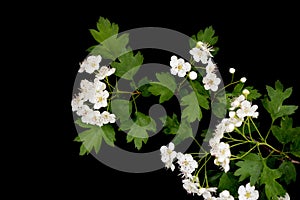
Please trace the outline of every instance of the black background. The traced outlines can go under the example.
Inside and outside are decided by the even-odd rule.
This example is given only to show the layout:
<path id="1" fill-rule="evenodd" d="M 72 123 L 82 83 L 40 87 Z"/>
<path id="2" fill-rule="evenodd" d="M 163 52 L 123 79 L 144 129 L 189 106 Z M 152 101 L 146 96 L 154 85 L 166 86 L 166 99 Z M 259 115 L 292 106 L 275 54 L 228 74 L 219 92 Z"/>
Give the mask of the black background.
<path id="1" fill-rule="evenodd" d="M 86 49 L 96 44 L 88 29 L 95 29 L 97 20 L 102 16 L 119 25 L 120 31 L 125 31 L 129 29 L 148 26 L 169 28 L 190 36 L 196 34 L 199 30 L 212 25 L 219 37 L 218 45 L 221 49 L 214 60 L 217 64 L 222 75 L 227 74 L 230 66 L 236 68 L 236 76 L 247 76 L 247 84 L 251 85 L 265 93 L 265 85 L 274 86 L 274 82 L 279 79 L 285 87 L 293 87 L 294 91 L 290 99 L 285 103 L 299 105 L 300 81 L 297 71 L 299 66 L 298 59 L 299 35 L 298 24 L 299 12 L 296 6 L 287 1 L 281 4 L 277 3 L 262 4 L 251 1 L 241 3 L 221 4 L 214 2 L 209 3 L 205 1 L 170 3 L 148 1 L 135 3 L 103 2 L 99 1 L 68 5 L 43 5 L 41 10 L 34 10 L 33 17 L 26 18 L 27 21 L 38 21 L 32 25 L 24 26 L 25 30 L 29 30 L 34 34 L 28 34 L 28 40 L 36 39 L 38 43 L 34 51 L 37 56 L 45 56 L 48 62 L 40 63 L 43 68 L 39 68 L 43 76 L 36 76 L 36 79 L 42 79 L 45 86 L 45 93 L 38 88 L 37 80 L 32 81 L 35 89 L 33 93 L 42 94 L 42 98 L 49 100 L 45 104 L 48 111 L 35 119 L 43 127 L 36 130 L 35 144 L 28 147 L 22 152 L 31 157 L 18 162 L 24 167 L 16 174 L 16 181 L 10 185 L 14 187 L 28 188 L 21 192 L 30 196 L 47 197 L 62 197 L 71 198 L 76 197 L 104 199 L 113 199 L 117 198 L 130 199 L 158 198 L 193 199 L 182 187 L 180 177 L 164 169 L 149 173 L 140 174 L 120 172 L 101 163 L 91 155 L 85 156 L 79 156 L 79 150 L 80 144 L 73 141 L 77 134 L 73 121 L 71 106 L 73 84 L 81 61 L 87 56 Z M 297 182 L 291 185 L 288 192 L 293 200 L 297 195 L 300 183 L 297 176 Z M 300 126 L 299 120 L 300 116 L 297 110 L 294 120 L 296 125 Z M 159 61 L 160 57 L 152 56 L 153 61 Z M 225 75 L 222 80 L 229 81 L 229 77 Z M 32 141 L 26 137 L 27 141 Z"/>

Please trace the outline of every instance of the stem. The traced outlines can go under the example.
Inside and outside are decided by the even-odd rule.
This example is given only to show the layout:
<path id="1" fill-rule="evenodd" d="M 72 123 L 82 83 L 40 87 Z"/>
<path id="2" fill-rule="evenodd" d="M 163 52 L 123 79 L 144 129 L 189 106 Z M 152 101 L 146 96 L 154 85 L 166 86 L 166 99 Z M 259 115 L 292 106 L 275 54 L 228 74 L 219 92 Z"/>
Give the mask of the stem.
<path id="1" fill-rule="evenodd" d="M 238 156 L 235 158 L 229 159 L 232 160 L 241 159 L 250 153 L 253 149 L 257 147 L 257 144 L 254 146 L 244 154 L 242 156 L 238 157 Z"/>
<path id="2" fill-rule="evenodd" d="M 230 145 L 230 148 L 238 146 L 249 142 L 245 141 L 242 141 L 244 142 L 237 143 L 233 145 Z"/>
<path id="3" fill-rule="evenodd" d="M 231 83 L 232 83 L 234 79 L 234 73 L 232 74 Z"/>
<path id="4" fill-rule="evenodd" d="M 135 102 L 136 99 L 139 95 L 136 97 L 132 96 L 134 97 L 132 97 L 135 109 L 135 113 L 139 112 L 138 111 L 136 101 Z"/>
<path id="5" fill-rule="evenodd" d="M 105 77 L 105 81 L 109 87 L 111 89 L 109 90 L 114 89 L 115 89 L 115 87 L 109 83 L 109 81 L 108 77 Z"/>
<path id="6" fill-rule="evenodd" d="M 265 141 L 266 141 L 271 131 L 271 127 L 273 126 L 274 120 L 272 120 L 270 127 L 268 131 L 264 140 Z"/>
<path id="7" fill-rule="evenodd" d="M 244 134 L 245 133 L 243 133 L 237 128 L 235 128 L 235 131 L 241 135 L 246 141 L 251 142 L 253 142 L 249 140 Z"/>
<path id="8" fill-rule="evenodd" d="M 217 94 L 221 91 L 226 89 L 228 87 L 239 82 L 240 82 L 240 80 L 238 81 L 232 82 L 228 84 L 219 90 L 215 93 L 214 92 L 214 97 L 213 100 Z"/>
<path id="9" fill-rule="evenodd" d="M 200 167 L 196 173 L 196 175 L 197 177 L 199 173 L 209 160 L 211 157 L 210 153 L 209 155 L 208 153 L 205 157 L 201 158 L 202 161 L 202 159 L 207 157 L 208 154 L 209 156 L 207 159 L 206 158 L 204 164 Z"/>
<path id="10" fill-rule="evenodd" d="M 255 124 L 252 118 L 250 117 L 249 119 L 250 119 L 251 122 L 251 121 L 254 127 L 254 126 L 261 139 L 262 139 L 262 141 L 266 141 L 267 136 L 269 135 L 267 134 L 266 138 L 265 139 L 262 136 L 260 132 Z M 269 131 L 270 131 L 270 128 Z M 268 133 L 269 133 L 269 132 Z"/>
<path id="11" fill-rule="evenodd" d="M 246 144 L 246 141 L 242 140 L 236 139 L 230 136 L 230 137 L 223 136 L 224 139 L 227 139 L 232 141 L 233 142 L 245 142 Z"/>
<path id="12" fill-rule="evenodd" d="M 208 152 L 204 149 L 203 148 L 200 144 L 193 135 L 192 138 L 200 148 L 204 153 L 206 153 Z"/>
<path id="13" fill-rule="evenodd" d="M 179 92 L 182 86 L 185 82 L 187 79 L 185 77 L 181 83 L 180 83 L 178 87 L 177 92 Z"/>
<path id="14" fill-rule="evenodd" d="M 252 117 L 247 117 L 246 122 L 247 120 L 247 125 L 249 133 L 250 138 L 253 142 L 254 141 L 252 135 L 249 121 L 249 118 L 252 119 L 250 118 Z"/>
<path id="15" fill-rule="evenodd" d="M 205 172 L 205 177 L 206 187 L 209 187 L 207 175 L 206 163 L 205 165 L 205 170 L 204 168 Z"/>
<path id="16" fill-rule="evenodd" d="M 130 95 L 140 94 L 140 92 L 136 91 L 132 92 L 126 91 L 122 91 L 118 90 L 115 92 L 110 92 L 108 93 L 115 94 L 132 94 Z"/>

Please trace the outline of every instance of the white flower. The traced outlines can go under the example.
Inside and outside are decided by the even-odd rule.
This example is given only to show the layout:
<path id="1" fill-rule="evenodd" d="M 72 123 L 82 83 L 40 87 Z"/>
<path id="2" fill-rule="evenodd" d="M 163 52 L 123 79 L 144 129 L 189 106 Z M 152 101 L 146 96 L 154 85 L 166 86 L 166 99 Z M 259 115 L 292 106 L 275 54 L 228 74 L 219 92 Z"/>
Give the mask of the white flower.
<path id="1" fill-rule="evenodd" d="M 102 66 L 98 71 L 96 75 L 96 76 L 99 80 L 103 80 L 104 78 L 113 74 L 116 70 L 115 68 L 110 68 L 106 66 Z"/>
<path id="2" fill-rule="evenodd" d="M 230 160 L 231 159 L 227 158 L 222 162 L 219 162 L 218 165 L 222 165 L 221 166 L 225 173 L 227 173 L 230 169 L 230 164 L 229 166 L 230 162 Z"/>
<path id="3" fill-rule="evenodd" d="M 199 191 L 199 196 L 200 196 L 202 195 L 204 199 L 209 200 L 215 199 L 217 198 L 213 197 L 211 193 L 215 192 L 217 191 L 217 187 L 210 187 L 208 188 L 200 188 Z"/>
<path id="4" fill-rule="evenodd" d="M 183 154 L 180 152 L 178 153 L 177 154 L 177 159 L 178 159 L 177 163 L 179 164 L 180 170 L 182 173 L 184 177 L 190 177 L 192 172 L 198 167 L 198 164 L 194 159 L 191 154 Z"/>
<path id="5" fill-rule="evenodd" d="M 247 89 L 243 89 L 242 93 L 246 96 L 250 94 L 249 90 Z"/>
<path id="6" fill-rule="evenodd" d="M 218 137 L 212 137 L 211 139 L 210 137 L 209 144 L 212 148 L 211 148 L 210 152 L 212 155 L 216 155 L 217 152 L 216 152 L 218 148 L 218 146 L 220 142 L 220 138 Z"/>
<path id="7" fill-rule="evenodd" d="M 232 103 L 231 101 L 231 106 L 229 110 L 233 110 L 240 106 L 240 103 L 245 100 L 245 96 L 243 95 L 241 95 L 233 99 Z"/>
<path id="8" fill-rule="evenodd" d="M 83 106 L 79 107 L 76 113 L 78 116 L 83 116 L 87 115 L 88 112 L 93 110 L 87 105 L 81 105 Z"/>
<path id="9" fill-rule="evenodd" d="M 194 71 L 190 71 L 188 75 L 191 80 L 195 80 L 197 77 L 197 73 Z"/>
<path id="10" fill-rule="evenodd" d="M 231 156 L 231 153 L 229 144 L 222 142 L 220 142 L 218 146 L 218 151 L 216 155 L 218 162 L 222 162 L 227 158 Z"/>
<path id="11" fill-rule="evenodd" d="M 78 111 L 79 108 L 82 107 L 84 102 L 82 93 L 78 93 L 80 94 L 75 96 L 74 97 L 71 102 L 72 111 Z"/>
<path id="12" fill-rule="evenodd" d="M 82 122 L 89 124 L 95 125 L 102 126 L 103 124 L 100 112 L 99 111 L 95 111 L 91 109 L 89 109 L 86 114 L 82 116 Z"/>
<path id="13" fill-rule="evenodd" d="M 207 43 L 201 42 L 203 41 L 198 41 L 196 45 L 197 48 L 199 48 L 205 52 L 208 53 L 209 56 L 212 57 L 213 57 L 211 53 L 210 52 L 210 51 L 214 51 L 213 47 L 211 46 Z"/>
<path id="14" fill-rule="evenodd" d="M 193 59 L 197 62 L 201 61 L 204 65 L 205 64 L 207 63 L 210 56 L 210 53 L 203 50 L 199 48 L 195 47 L 194 48 L 189 51 L 189 52 L 193 57 Z"/>
<path id="15" fill-rule="evenodd" d="M 189 72 L 191 70 L 191 66 L 190 63 L 186 62 L 181 58 L 178 59 L 176 56 L 172 56 L 171 59 L 170 64 L 171 68 L 170 70 L 171 74 L 176 75 L 178 75 L 180 77 L 184 77 L 188 71 Z"/>
<path id="16" fill-rule="evenodd" d="M 259 197 L 259 193 L 256 189 L 255 191 L 255 186 L 251 186 L 249 182 L 248 184 L 247 182 L 246 187 L 242 185 L 238 188 L 238 192 L 239 196 L 238 195 L 239 200 L 257 200 Z"/>
<path id="17" fill-rule="evenodd" d="M 90 119 L 89 118 L 90 122 L 88 123 L 95 125 L 102 126 L 103 124 L 102 117 L 99 111 L 94 111 L 89 114 L 93 114 L 90 116 L 89 115 Z"/>
<path id="18" fill-rule="evenodd" d="M 219 196 L 218 200 L 234 200 L 234 198 L 231 194 L 230 196 L 230 192 L 227 190 L 222 191 L 219 195 Z"/>
<path id="19" fill-rule="evenodd" d="M 256 112 L 256 111 L 258 107 L 257 105 L 253 105 L 253 106 L 250 104 L 252 103 L 247 100 L 245 100 L 240 103 L 240 110 L 239 108 L 236 112 L 236 114 L 239 118 L 243 118 L 247 116 L 248 116 L 256 118 L 258 117 L 258 112 Z"/>
<path id="20" fill-rule="evenodd" d="M 224 132 L 228 133 L 233 131 L 235 127 L 235 126 L 230 118 L 223 118 L 221 123 L 222 123 L 225 129 Z"/>
<path id="21" fill-rule="evenodd" d="M 217 67 L 215 63 L 214 64 L 211 58 L 208 60 L 208 63 L 206 67 L 205 66 L 206 70 L 206 73 L 214 73 Z"/>
<path id="22" fill-rule="evenodd" d="M 230 167 L 229 165 L 230 161 L 231 153 L 229 144 L 223 142 L 217 143 L 215 143 L 214 139 L 210 139 L 209 143 L 212 148 L 210 150 L 210 154 L 216 157 L 214 161 L 214 164 L 218 166 L 220 166 L 224 169 L 225 173 L 229 171 Z"/>
<path id="23" fill-rule="evenodd" d="M 93 88 L 94 86 L 94 91 L 95 93 L 103 91 L 106 89 L 106 84 L 102 82 L 97 78 L 96 79 L 95 77 L 94 82 Z"/>
<path id="24" fill-rule="evenodd" d="M 110 113 L 106 111 L 103 111 L 101 114 L 101 119 L 104 124 L 113 123 L 115 123 L 116 119 L 116 116 L 115 115 Z"/>
<path id="25" fill-rule="evenodd" d="M 202 82 L 204 83 L 204 87 L 206 90 L 210 90 L 214 91 L 214 92 L 218 90 L 218 85 L 220 84 L 221 80 L 221 79 L 216 76 L 217 75 L 213 73 L 209 73 L 203 78 Z"/>
<path id="26" fill-rule="evenodd" d="M 191 194 L 195 195 L 193 194 L 198 194 L 199 192 L 199 181 L 198 177 L 193 176 L 193 177 L 187 179 L 183 179 L 182 181 L 183 183 L 183 187 L 187 192 L 187 193 Z"/>
<path id="27" fill-rule="evenodd" d="M 230 125 L 235 126 L 233 127 L 232 131 L 228 131 L 231 132 L 235 129 L 234 128 L 235 127 L 240 127 L 242 124 L 244 120 L 244 118 L 240 118 L 235 115 L 234 117 L 230 117 L 230 121 L 229 119 L 230 123 Z"/>
<path id="28" fill-rule="evenodd" d="M 174 166 L 173 161 L 175 159 L 177 154 L 174 150 L 174 146 L 175 147 L 173 143 L 171 141 L 168 146 L 163 146 L 160 148 L 161 156 L 161 160 L 165 165 L 166 169 L 171 168 L 172 172 L 175 168 L 175 164 Z"/>
<path id="29" fill-rule="evenodd" d="M 229 71 L 232 75 L 233 74 L 235 73 L 235 68 L 230 68 Z"/>
<path id="30" fill-rule="evenodd" d="M 278 197 L 278 200 L 290 200 L 290 197 L 288 193 L 286 193 L 284 197 Z"/>
<path id="31" fill-rule="evenodd" d="M 88 56 L 81 64 L 80 62 L 80 68 L 78 72 L 82 73 L 82 72 L 86 71 L 88 73 L 92 74 L 94 71 L 99 69 L 99 65 L 102 59 L 103 58 L 99 55 L 97 56 L 92 55 Z"/>
<path id="32" fill-rule="evenodd" d="M 80 90 L 83 96 L 83 100 L 86 101 L 92 99 L 94 96 L 95 89 L 94 88 L 94 83 L 89 81 L 85 79 L 83 79 L 82 81 L 81 79 L 80 86 Z"/>
<path id="33" fill-rule="evenodd" d="M 239 80 L 243 83 L 245 83 L 247 79 L 245 78 L 247 77 L 243 77 Z"/>
<path id="34" fill-rule="evenodd" d="M 107 104 L 107 99 L 109 96 L 109 94 L 107 90 L 103 90 L 105 91 L 98 92 L 93 96 L 95 97 L 91 99 L 91 103 L 94 103 L 94 109 L 100 109 L 102 107 L 107 107 L 108 103 Z"/>

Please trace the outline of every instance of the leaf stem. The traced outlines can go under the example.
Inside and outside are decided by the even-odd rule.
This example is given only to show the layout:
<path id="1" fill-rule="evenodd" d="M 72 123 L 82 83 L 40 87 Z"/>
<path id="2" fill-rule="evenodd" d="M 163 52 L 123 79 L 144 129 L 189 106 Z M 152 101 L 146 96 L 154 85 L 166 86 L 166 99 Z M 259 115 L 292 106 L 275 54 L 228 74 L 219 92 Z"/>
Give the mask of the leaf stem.
<path id="1" fill-rule="evenodd" d="M 253 149 L 257 147 L 257 144 L 255 145 L 245 153 L 241 156 L 238 156 L 234 158 L 229 159 L 232 160 L 241 159 L 250 153 Z"/>
<path id="2" fill-rule="evenodd" d="M 261 134 L 256 125 L 251 117 L 249 117 L 249 118 L 253 125 L 255 129 L 259 135 L 262 141 L 266 141 L 266 138 L 268 137 L 264 138 L 263 138 Z M 267 135 L 268 135 L 268 134 L 267 133 Z"/>

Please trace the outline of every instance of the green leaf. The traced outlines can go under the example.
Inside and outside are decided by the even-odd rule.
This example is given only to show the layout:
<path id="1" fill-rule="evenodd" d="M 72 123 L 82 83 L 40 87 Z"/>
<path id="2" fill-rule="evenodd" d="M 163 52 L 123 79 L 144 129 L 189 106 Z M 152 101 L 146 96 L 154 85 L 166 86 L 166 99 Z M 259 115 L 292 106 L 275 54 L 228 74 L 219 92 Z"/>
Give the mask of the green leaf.
<path id="1" fill-rule="evenodd" d="M 250 93 L 247 95 L 247 100 L 250 101 L 256 100 L 257 99 L 262 96 L 261 93 L 259 93 L 257 89 L 253 89 L 253 88 L 252 86 L 249 86 L 245 87 L 246 90 L 247 88 Z"/>
<path id="2" fill-rule="evenodd" d="M 296 137 L 297 133 L 300 133 L 300 127 L 293 128 L 293 119 L 287 116 L 286 117 L 282 117 L 280 123 L 280 127 L 275 125 L 274 124 L 271 128 L 273 134 L 277 139 L 277 140 L 283 144 L 287 144 L 287 143 L 292 141 L 295 140 L 295 135 Z"/>
<path id="3" fill-rule="evenodd" d="M 77 142 L 82 142 L 80 149 L 80 155 L 89 154 L 93 150 L 97 153 L 99 152 L 102 142 L 102 137 L 109 146 L 114 146 L 115 138 L 115 132 L 111 125 L 105 125 L 101 127 L 93 125 L 92 126 L 92 127 L 78 134 L 78 136 L 73 140 Z"/>
<path id="4" fill-rule="evenodd" d="M 149 89 L 151 86 L 151 84 L 146 84 L 141 86 L 137 89 L 142 93 L 140 94 L 144 97 L 149 97 L 153 94 L 149 91 Z"/>
<path id="5" fill-rule="evenodd" d="M 119 28 L 117 24 L 113 23 L 110 22 L 107 18 L 101 17 L 100 17 L 97 23 L 97 29 L 99 30 L 90 29 L 90 32 L 95 40 L 100 43 L 101 43 L 108 38 L 115 36 L 115 38 L 117 33 L 118 35 Z"/>
<path id="6" fill-rule="evenodd" d="M 190 84 L 195 93 L 196 94 L 199 106 L 207 110 L 210 108 L 210 103 L 208 99 L 210 96 L 207 90 L 205 90 L 203 85 L 199 82 L 195 81 L 191 81 Z"/>
<path id="7" fill-rule="evenodd" d="M 267 197 L 269 200 L 273 199 L 277 199 L 278 196 L 284 196 L 285 192 L 285 190 L 281 184 L 276 181 L 276 179 L 280 178 L 282 174 L 280 170 L 278 169 L 270 169 L 265 163 L 263 166 L 263 170 L 261 174 L 260 185 L 264 185 L 265 187 L 265 193 Z"/>
<path id="8" fill-rule="evenodd" d="M 177 134 L 177 132 L 179 128 L 180 123 L 179 122 L 176 114 L 174 112 L 172 116 L 173 117 L 167 116 L 166 118 L 164 117 L 165 118 L 160 118 L 161 120 L 164 124 L 163 133 L 168 134 Z"/>
<path id="9" fill-rule="evenodd" d="M 132 112 L 132 102 L 128 100 L 120 99 L 113 99 L 111 102 L 111 107 L 112 113 L 114 113 L 117 119 L 120 119 L 121 123 L 124 121 L 129 119 Z"/>
<path id="10" fill-rule="evenodd" d="M 296 169 L 293 163 L 289 161 L 285 161 L 279 166 L 278 170 L 282 173 L 281 179 L 287 184 L 291 184 L 289 183 L 294 182 L 296 181 Z"/>
<path id="11" fill-rule="evenodd" d="M 285 90 L 283 90 L 283 86 L 279 80 L 278 79 L 275 83 L 275 89 L 269 86 L 266 86 L 268 97 L 266 95 L 265 97 L 262 101 L 263 105 L 265 108 L 270 114 L 273 121 L 280 117 L 293 114 L 298 107 L 299 106 L 289 105 L 282 105 L 284 100 L 290 97 L 290 96 L 292 92 L 292 88 L 288 88 Z"/>
<path id="12" fill-rule="evenodd" d="M 179 143 L 188 138 L 193 137 L 193 130 L 190 123 L 185 119 L 182 119 L 178 130 L 176 135 L 174 139 L 172 140 L 175 145 L 179 144 Z"/>
<path id="13" fill-rule="evenodd" d="M 151 118 L 148 116 L 140 112 L 137 112 L 135 115 L 135 123 L 140 126 L 143 127 L 144 127 L 150 124 L 151 122 Z M 154 130 L 155 132 L 155 129 Z"/>
<path id="14" fill-rule="evenodd" d="M 237 196 L 238 186 L 239 188 L 239 183 L 237 179 L 233 174 L 232 172 L 226 172 L 228 173 L 223 173 L 220 179 L 218 186 L 218 190 L 220 191 L 227 190 L 229 191 L 231 195 L 236 196 Z"/>
<path id="15" fill-rule="evenodd" d="M 212 112 L 216 117 L 220 118 L 224 118 L 225 115 L 226 117 L 227 109 L 227 104 L 223 102 L 218 102 L 214 101 L 212 104 L 211 109 L 212 107 Z"/>
<path id="16" fill-rule="evenodd" d="M 95 126 L 93 125 L 82 122 L 82 121 L 80 118 L 76 120 L 75 123 L 76 124 L 81 127 L 84 128 L 92 128 Z"/>
<path id="17" fill-rule="evenodd" d="M 103 135 L 102 135 L 104 139 L 104 140 L 106 143 L 107 144 L 113 147 L 114 147 L 114 142 L 116 141 L 114 128 L 110 125 L 106 125 L 102 126 Z"/>
<path id="18" fill-rule="evenodd" d="M 138 81 L 137 85 L 134 87 L 138 87 L 134 89 L 138 89 L 141 93 L 142 96 L 144 97 L 148 97 L 152 95 L 151 92 L 148 91 L 149 87 L 151 86 L 150 82 L 152 82 L 147 78 L 149 77 L 144 76 L 146 77 L 144 77 Z"/>
<path id="19" fill-rule="evenodd" d="M 201 30 L 197 33 L 197 40 L 200 41 L 207 43 L 211 45 L 217 44 L 216 43 L 218 40 L 218 36 L 214 36 L 215 32 L 215 31 L 212 26 L 210 26 L 206 28 L 203 30 L 205 31 Z"/>
<path id="20" fill-rule="evenodd" d="M 197 42 L 199 41 L 207 43 L 212 46 L 216 44 L 218 40 L 218 36 L 215 36 L 215 31 L 212 26 L 210 26 L 204 29 L 205 30 L 201 30 L 195 35 L 191 36 L 190 45 L 191 48 L 195 47 Z M 215 50 L 211 53 L 214 55 L 218 52 L 219 48 L 218 47 L 214 47 L 213 50 Z"/>
<path id="21" fill-rule="evenodd" d="M 144 59 L 142 54 L 139 52 L 138 52 L 134 55 L 135 54 L 131 51 L 130 51 L 118 57 L 118 61 L 115 61 L 111 63 L 111 66 L 115 68 L 116 68 L 116 70 L 115 75 L 124 79 L 128 80 L 132 80 L 134 75 L 135 75 L 142 64 Z"/>
<path id="22" fill-rule="evenodd" d="M 182 118 L 186 118 L 188 122 L 193 122 L 198 119 L 200 121 L 202 117 L 202 113 L 200 107 L 198 103 L 198 101 L 197 97 L 194 92 L 193 92 L 189 94 L 183 97 L 182 97 L 181 101 L 181 105 L 184 106 L 186 106 L 182 112 Z"/>
<path id="23" fill-rule="evenodd" d="M 216 170 L 208 169 L 207 172 L 207 176 L 209 184 L 210 185 L 214 186 L 218 186 L 220 179 L 224 172 L 220 171 L 221 170 Z"/>
<path id="24" fill-rule="evenodd" d="M 256 154 L 252 153 L 250 153 L 243 158 L 241 159 L 244 161 L 239 161 L 235 164 L 240 168 L 236 170 L 234 174 L 236 176 L 240 176 L 239 181 L 240 182 L 244 180 L 249 177 L 250 177 L 250 181 L 251 185 L 255 185 L 258 181 L 262 171 L 263 166 L 263 162 L 261 158 L 261 157 Z"/>
<path id="25" fill-rule="evenodd" d="M 238 96 L 242 94 L 242 90 L 244 86 L 244 83 L 240 82 L 237 84 L 236 84 L 232 92 L 233 97 L 234 96 Z"/>
<path id="26" fill-rule="evenodd" d="M 129 52 L 131 52 L 131 49 L 128 47 L 127 46 L 129 42 L 129 34 L 125 33 L 117 37 L 111 37 L 107 39 L 100 44 L 96 46 L 93 47 L 95 48 L 90 48 L 91 52 L 90 53 L 94 55 L 100 55 L 105 59 L 115 60 L 117 58 Z"/>
<path id="27" fill-rule="evenodd" d="M 177 86 L 175 80 L 175 79 L 170 73 L 164 72 L 160 72 L 162 73 L 156 73 L 156 78 L 157 78 L 159 82 L 152 82 L 150 83 L 151 85 L 148 89 L 149 92 L 156 96 L 160 96 L 159 101 L 159 103 L 162 103 L 169 100 L 169 99 L 173 97 L 174 93 L 175 90 Z"/>
<path id="28" fill-rule="evenodd" d="M 290 146 L 290 150 L 293 155 L 299 158 L 300 158 L 300 132 L 298 132 L 297 135 L 294 136 L 293 138 L 294 138 Z"/>
<path id="29" fill-rule="evenodd" d="M 140 112 L 136 112 L 138 113 L 135 113 L 134 121 L 131 120 L 131 119 L 126 122 L 120 124 L 120 129 L 123 130 L 130 130 L 128 131 L 126 139 L 128 143 L 133 141 L 135 145 L 135 146 L 139 151 L 141 148 L 143 143 L 146 144 L 148 140 L 148 132 L 155 132 L 156 130 L 156 124 L 154 120 L 150 117 Z"/>
<path id="30" fill-rule="evenodd" d="M 152 82 L 151 84 L 152 85 L 148 87 L 148 91 L 155 96 L 160 96 L 159 101 L 159 103 L 163 103 L 163 102 L 167 101 L 173 97 L 174 93 L 170 90 L 164 86 L 163 85 Z"/>

